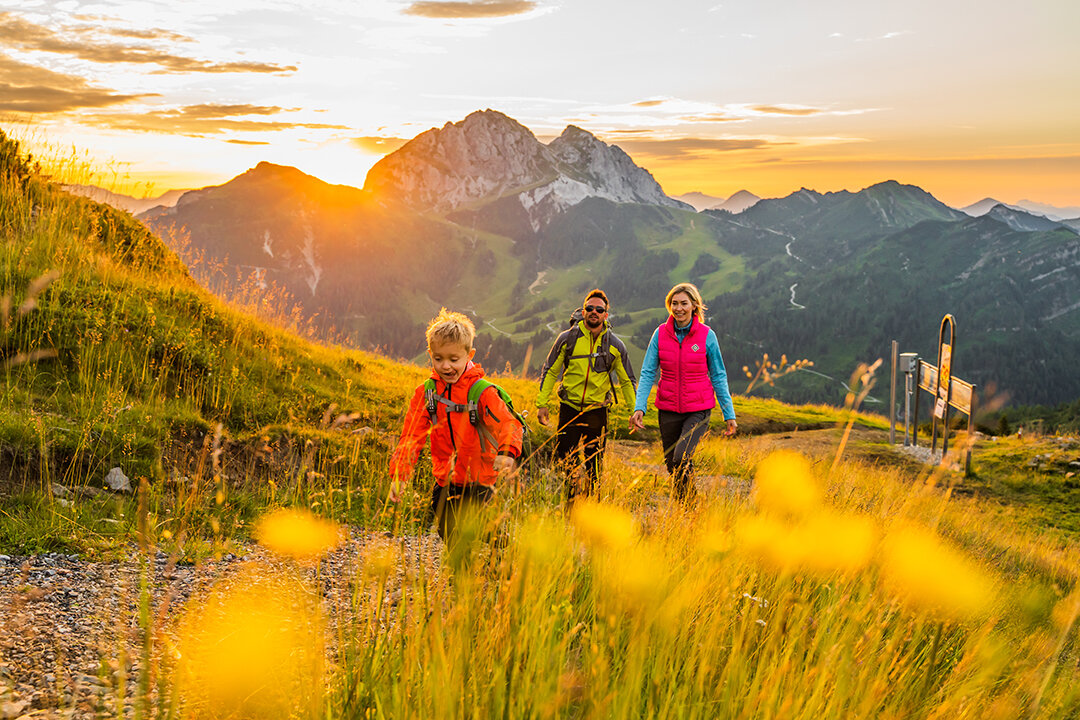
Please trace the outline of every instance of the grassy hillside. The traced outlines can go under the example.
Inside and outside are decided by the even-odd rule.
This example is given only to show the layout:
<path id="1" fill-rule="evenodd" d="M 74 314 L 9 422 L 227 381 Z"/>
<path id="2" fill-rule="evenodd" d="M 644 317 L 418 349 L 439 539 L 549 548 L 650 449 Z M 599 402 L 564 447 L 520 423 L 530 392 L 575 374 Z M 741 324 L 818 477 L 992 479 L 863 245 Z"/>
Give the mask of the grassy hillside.
<path id="1" fill-rule="evenodd" d="M 78 496 L 95 496 L 111 467 L 120 467 L 136 486 L 145 478 L 153 490 L 160 528 L 227 535 L 243 525 L 256 504 L 327 494 L 327 486 L 370 485 L 375 466 L 384 465 L 389 431 L 397 425 L 408 392 L 421 380 L 424 371 L 371 354 L 321 346 L 230 307 L 196 286 L 174 254 L 129 215 L 58 190 L 19 157 L 17 144 L 4 137 L 0 157 L 0 393 L 0 488 L 7 494 L 42 490 L 57 482 Z M 18 549 L 110 547 L 110 537 L 131 537 L 135 520 L 103 499 L 95 508 L 78 504 L 70 519 L 43 512 L 40 498 L 14 501 L 3 517 L 0 544 Z M 330 494 L 329 499 L 348 505 L 355 518 L 371 513 L 377 498 L 372 490 L 368 506 Z M 178 519 L 179 506 L 195 507 L 207 494 L 218 501 Z M 121 522 L 101 525 L 102 515 Z M 278 317 L 285 326 L 295 318 Z"/>
<path id="2" fill-rule="evenodd" d="M 102 649 L 101 681 L 87 713 L 116 718 L 131 699 L 136 716 L 370 718 L 532 717 L 631 718 L 1073 718 L 1080 712 L 1078 551 L 1074 507 L 1080 490 L 1068 468 L 1080 444 L 1060 439 L 979 441 L 974 478 L 905 460 L 884 444 L 881 418 L 739 396 L 735 403 L 745 434 L 734 441 L 710 436 L 699 450 L 699 500 L 688 507 L 672 501 L 656 442 L 627 442 L 625 408 L 619 408 L 597 503 L 580 503 L 570 514 L 559 506 L 556 480 L 542 473 L 521 493 L 500 493 L 489 515 L 463 525 L 467 538 L 494 532 L 507 543 L 454 547 L 426 564 L 417 536 L 427 493 L 422 479 L 399 508 L 385 507 L 385 461 L 407 395 L 426 373 L 422 368 L 317 344 L 225 305 L 197 288 L 173 255 L 127 216 L 59 192 L 19 159 L 14 144 L 0 137 L 0 360 L 2 364 L 0 554 L 62 549 L 89 557 L 135 555 L 142 570 L 137 611 L 111 610 L 139 658 L 128 666 L 129 646 Z M 147 571 L 156 550 L 195 562 L 234 544 L 261 560 L 240 562 L 226 579 L 182 607 L 151 606 Z M 138 498 L 99 492 L 105 472 L 115 464 L 143 485 Z M 308 514 L 355 526 L 351 541 L 326 565 L 308 565 L 341 541 L 336 530 Z M 535 382 L 506 377 L 501 381 L 531 414 Z M 263 515 L 284 504 L 305 511 L 276 524 Z M 79 702 L 64 695 L 64 673 L 55 673 L 58 708 Z M 26 587 L 12 603 L 38 598 Z M 255 534 L 266 549 L 250 549 Z"/>

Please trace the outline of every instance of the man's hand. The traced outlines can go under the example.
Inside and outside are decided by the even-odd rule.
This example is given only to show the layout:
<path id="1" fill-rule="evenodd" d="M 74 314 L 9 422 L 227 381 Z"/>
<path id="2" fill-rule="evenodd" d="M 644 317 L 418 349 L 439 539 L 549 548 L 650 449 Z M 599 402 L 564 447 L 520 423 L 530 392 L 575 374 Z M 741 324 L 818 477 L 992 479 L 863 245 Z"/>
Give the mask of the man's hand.
<path id="1" fill-rule="evenodd" d="M 537 409 L 537 419 L 540 424 L 544 426 L 548 426 L 549 416 L 549 411 L 546 406 L 542 406 Z"/>
<path id="2" fill-rule="evenodd" d="M 640 410 L 637 410 L 631 414 L 628 421 L 629 430 L 632 434 L 636 430 L 644 430 L 645 426 L 643 420 L 644 413 Z"/>
<path id="3" fill-rule="evenodd" d="M 398 480 L 393 480 L 390 485 L 390 489 L 388 495 L 388 499 L 392 502 L 398 502 L 403 491 L 405 484 Z"/>
<path id="4" fill-rule="evenodd" d="M 733 437 L 737 432 L 737 428 L 738 426 L 736 420 L 733 418 L 727 420 L 727 429 L 721 434 L 725 437 Z"/>

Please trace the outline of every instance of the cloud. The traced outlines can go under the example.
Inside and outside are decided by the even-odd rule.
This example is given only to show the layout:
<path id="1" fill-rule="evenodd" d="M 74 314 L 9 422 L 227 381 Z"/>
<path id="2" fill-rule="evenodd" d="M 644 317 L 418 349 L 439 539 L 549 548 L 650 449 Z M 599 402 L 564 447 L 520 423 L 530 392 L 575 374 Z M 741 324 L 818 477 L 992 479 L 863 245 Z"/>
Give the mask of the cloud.
<path id="1" fill-rule="evenodd" d="M 678 118 L 681 122 L 692 123 L 709 123 L 736 122 L 744 120 L 746 118 L 731 115 L 725 112 L 710 113 L 694 115 L 685 115 Z"/>
<path id="2" fill-rule="evenodd" d="M 152 47 L 99 42 L 91 38 L 75 40 L 64 37 L 50 29 L 23 19 L 10 12 L 0 12 L 0 43 L 26 51 L 38 51 L 71 56 L 97 63 L 125 63 L 157 65 L 160 73 L 284 73 L 297 71 L 296 66 L 247 61 L 217 62 L 188 57 Z M 77 36 L 85 35 L 85 28 L 77 28 L 73 34 Z"/>
<path id="3" fill-rule="evenodd" d="M 184 107 L 172 112 L 177 113 L 182 117 L 194 119 L 224 118 L 229 117 L 251 115 L 274 115 L 284 112 L 295 112 L 298 108 L 286 109 L 276 106 L 262 106 L 246 104 L 232 104 L 228 105 L 216 104 L 200 104 Z"/>
<path id="4" fill-rule="evenodd" d="M 407 7 L 402 13 L 409 15 L 428 18 L 445 19 L 469 19 L 507 17 L 524 14 L 536 9 L 538 3 L 533 0 L 418 0 Z"/>
<path id="5" fill-rule="evenodd" d="M 158 28 L 139 29 L 135 28 L 109 27 L 108 24 L 123 21 L 119 18 L 110 16 L 94 15 L 73 15 L 71 19 L 90 24 L 82 27 L 74 26 L 70 27 L 67 31 L 83 35 L 109 35 L 124 38 L 178 42 L 195 42 L 192 37 L 174 31 Z"/>
<path id="6" fill-rule="evenodd" d="M 750 110 L 763 114 L 772 114 L 790 116 L 808 116 L 820 114 L 827 112 L 821 109 L 809 107 L 788 105 L 753 105 Z"/>
<path id="7" fill-rule="evenodd" d="M 265 146 L 273 144 L 266 141 L 256 141 L 233 139 L 229 139 L 224 142 L 231 144 L 250 146 Z"/>
<path id="8" fill-rule="evenodd" d="M 661 105 L 665 103 L 667 99 L 655 99 L 653 100 L 648 100 L 640 101 L 632 103 L 632 107 L 656 107 Z"/>
<path id="9" fill-rule="evenodd" d="M 351 144 L 363 151 L 372 154 L 384 155 L 397 150 L 409 141 L 408 139 L 393 137 L 386 137 L 364 136 L 350 139 Z"/>
<path id="10" fill-rule="evenodd" d="M 200 136 L 217 135 L 228 132 L 277 132 L 290 129 L 347 130 L 347 126 L 333 124 L 247 119 L 249 115 L 267 116 L 290 111 L 275 107 L 244 105 L 224 105 L 202 104 L 173 109 L 136 113 L 111 113 L 86 116 L 80 119 L 98 126 L 117 130 Z"/>
<path id="11" fill-rule="evenodd" d="M 618 146 L 632 155 L 637 154 L 656 159 L 673 159 L 686 160 L 702 158 L 714 154 L 750 150 L 758 150 L 794 144 L 793 143 L 762 138 L 714 138 L 689 137 L 669 139 L 636 139 L 632 138 L 618 142 Z"/>
<path id="12" fill-rule="evenodd" d="M 84 78 L 60 73 L 18 61 L 0 54 L 0 111 L 26 113 L 55 113 L 87 108 L 101 108 L 156 96 L 152 94 L 120 94 L 108 89 L 91 86 Z"/>

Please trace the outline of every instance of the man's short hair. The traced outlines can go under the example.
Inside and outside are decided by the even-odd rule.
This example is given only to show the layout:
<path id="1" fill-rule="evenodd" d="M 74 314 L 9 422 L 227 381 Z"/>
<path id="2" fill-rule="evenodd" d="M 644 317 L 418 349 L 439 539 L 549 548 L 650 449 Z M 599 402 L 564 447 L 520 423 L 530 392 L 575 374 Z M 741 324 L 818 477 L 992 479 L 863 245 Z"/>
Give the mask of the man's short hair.
<path id="1" fill-rule="evenodd" d="M 467 350 L 471 350 L 476 333 L 475 327 L 469 318 L 462 314 L 442 308 L 439 313 L 429 324 L 426 331 L 426 339 L 429 350 L 435 345 L 441 345 L 451 343 L 460 344 Z"/>
<path id="2" fill-rule="evenodd" d="M 594 298 L 599 298 L 603 300 L 606 308 L 610 310 L 610 303 L 606 294 L 602 290 L 597 288 L 590 291 L 585 298 L 583 302 L 583 306 L 588 304 L 588 301 Z"/>

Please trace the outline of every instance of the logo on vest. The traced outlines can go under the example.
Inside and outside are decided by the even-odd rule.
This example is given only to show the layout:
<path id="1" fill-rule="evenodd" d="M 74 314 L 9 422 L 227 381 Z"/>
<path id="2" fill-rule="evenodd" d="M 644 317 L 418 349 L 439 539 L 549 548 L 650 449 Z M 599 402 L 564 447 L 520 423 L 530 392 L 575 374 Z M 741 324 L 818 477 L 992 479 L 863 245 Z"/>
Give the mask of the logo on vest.
<path id="1" fill-rule="evenodd" d="M 691 346 L 692 351 L 697 352 L 699 349 L 699 345 L 697 344 L 695 344 Z"/>

